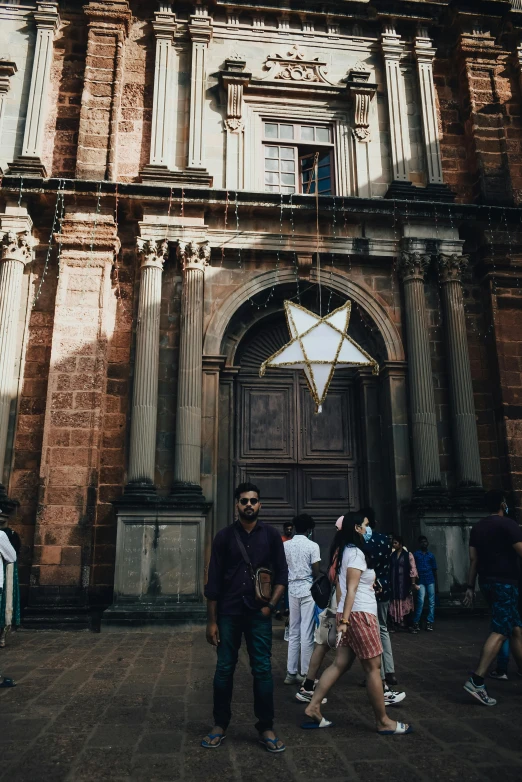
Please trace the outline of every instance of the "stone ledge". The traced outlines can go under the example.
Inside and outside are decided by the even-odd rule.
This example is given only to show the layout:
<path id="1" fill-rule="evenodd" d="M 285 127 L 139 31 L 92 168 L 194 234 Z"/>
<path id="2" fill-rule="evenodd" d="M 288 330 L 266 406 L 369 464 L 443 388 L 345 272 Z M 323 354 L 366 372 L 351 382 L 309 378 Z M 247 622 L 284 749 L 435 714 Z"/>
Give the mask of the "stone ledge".
<path id="1" fill-rule="evenodd" d="M 103 612 L 101 621 L 102 627 L 108 625 L 117 625 L 127 627 L 133 627 L 151 625 L 201 624 L 206 622 L 206 605 L 202 603 L 186 603 L 182 605 L 170 604 L 163 605 L 136 603 L 116 603 Z"/>

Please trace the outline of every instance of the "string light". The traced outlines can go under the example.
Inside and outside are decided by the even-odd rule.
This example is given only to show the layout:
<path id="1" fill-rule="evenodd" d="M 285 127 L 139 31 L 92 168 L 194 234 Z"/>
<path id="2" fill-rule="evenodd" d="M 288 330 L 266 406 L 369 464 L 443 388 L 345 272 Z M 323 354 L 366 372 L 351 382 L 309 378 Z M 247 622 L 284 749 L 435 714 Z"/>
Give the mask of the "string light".
<path id="1" fill-rule="evenodd" d="M 290 209 L 291 232 L 292 236 L 292 246 L 294 249 L 293 257 L 294 255 L 294 268 L 296 283 L 296 296 L 298 303 L 301 303 L 300 286 L 298 263 L 297 253 L 295 249 L 295 228 L 294 213 L 293 192 L 292 192 L 289 199 Z"/>
<path id="2" fill-rule="evenodd" d="M 229 194 L 227 189 L 226 192 L 226 198 L 224 216 L 224 231 L 223 240 L 221 248 L 221 261 L 220 266 L 223 267 L 224 263 L 225 249 L 225 245 L 227 234 L 228 213 L 229 201 Z"/>
<path id="3" fill-rule="evenodd" d="M 53 241 L 59 214 L 61 201 L 64 197 L 65 180 L 60 179 L 59 182 L 56 197 L 55 209 L 48 244 L 42 275 L 35 294 L 32 305 L 32 309 L 34 309 L 42 291 L 43 284 L 48 270 L 53 245 Z M 21 198 L 21 187 L 20 189 L 20 200 Z"/>

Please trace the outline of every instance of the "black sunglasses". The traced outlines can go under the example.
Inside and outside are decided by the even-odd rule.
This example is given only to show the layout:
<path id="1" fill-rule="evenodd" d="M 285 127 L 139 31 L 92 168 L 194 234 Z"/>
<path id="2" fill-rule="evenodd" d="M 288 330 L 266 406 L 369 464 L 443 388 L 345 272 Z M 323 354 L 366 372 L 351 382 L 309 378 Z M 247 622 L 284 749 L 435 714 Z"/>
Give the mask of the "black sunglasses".
<path id="1" fill-rule="evenodd" d="M 255 505 L 259 502 L 258 498 L 241 498 L 240 497 L 239 502 L 242 506 L 245 506 L 249 504 Z"/>

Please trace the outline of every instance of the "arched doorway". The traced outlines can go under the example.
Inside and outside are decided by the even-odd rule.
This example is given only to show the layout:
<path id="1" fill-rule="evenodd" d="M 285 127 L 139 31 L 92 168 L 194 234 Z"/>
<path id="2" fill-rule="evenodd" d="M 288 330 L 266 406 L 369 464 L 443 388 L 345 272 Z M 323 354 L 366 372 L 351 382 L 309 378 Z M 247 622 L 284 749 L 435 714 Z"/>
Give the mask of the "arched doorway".
<path id="1" fill-rule="evenodd" d="M 231 320 L 222 343 L 222 353 L 234 358 L 221 374 L 220 384 L 218 497 L 216 522 L 218 527 L 230 523 L 233 485 L 248 479 L 261 487 L 264 520 L 278 525 L 300 512 L 310 513 L 317 522 L 316 537 L 324 555 L 331 538 L 333 521 L 345 511 L 370 502 L 382 510 L 390 497 L 390 476 L 383 413 L 387 392 L 379 378 L 372 377 L 370 371 L 345 369 L 336 371 L 322 413 L 317 416 L 302 372 L 268 370 L 263 378 L 258 377 L 261 363 L 289 340 L 283 309 L 284 298 L 295 298 L 295 287 L 279 286 L 266 308 L 258 312 L 249 301 L 238 309 Z M 384 366 L 386 362 L 386 349 L 380 332 L 362 309 L 354 305 L 349 330 L 350 335 Z M 323 288 L 323 312 L 344 304 L 345 297 Z M 317 286 L 309 285 L 307 291 L 301 293 L 301 304 L 318 312 Z"/>

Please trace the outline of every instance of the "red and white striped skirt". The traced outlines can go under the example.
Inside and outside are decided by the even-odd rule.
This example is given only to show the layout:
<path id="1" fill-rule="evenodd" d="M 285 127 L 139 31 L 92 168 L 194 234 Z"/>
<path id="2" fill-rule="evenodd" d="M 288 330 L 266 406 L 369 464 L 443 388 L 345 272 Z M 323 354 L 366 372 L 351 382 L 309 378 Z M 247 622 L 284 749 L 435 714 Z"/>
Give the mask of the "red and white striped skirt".
<path id="1" fill-rule="evenodd" d="M 350 624 L 347 628 L 346 633 L 338 646 L 350 647 L 359 659 L 371 659 L 382 654 L 383 649 L 382 646 L 377 618 L 375 615 L 364 612 L 352 612 L 350 615 Z M 337 621 L 339 622 L 343 614 L 337 614 Z"/>

